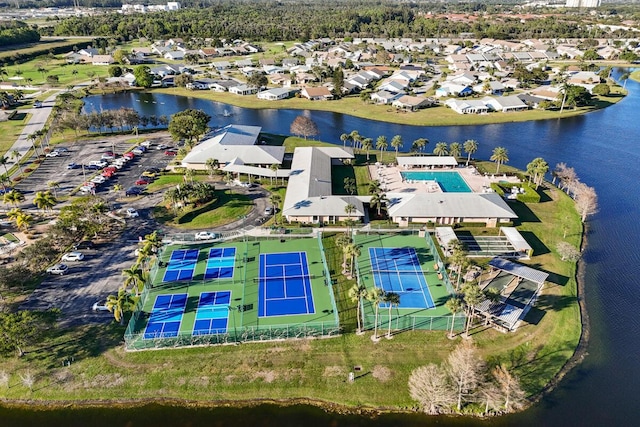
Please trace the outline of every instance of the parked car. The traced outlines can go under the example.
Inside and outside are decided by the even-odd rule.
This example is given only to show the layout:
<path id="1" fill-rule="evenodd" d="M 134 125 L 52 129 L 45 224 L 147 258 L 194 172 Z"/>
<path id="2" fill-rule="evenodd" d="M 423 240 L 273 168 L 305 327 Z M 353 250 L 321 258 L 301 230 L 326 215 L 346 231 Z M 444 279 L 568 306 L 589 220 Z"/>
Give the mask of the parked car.
<path id="1" fill-rule="evenodd" d="M 133 149 L 130 151 L 136 155 L 142 155 L 144 152 L 145 151 L 140 148 L 142 147 L 137 147 Z"/>
<path id="2" fill-rule="evenodd" d="M 93 165 L 89 164 L 91 165 L 85 165 L 85 169 L 88 170 L 100 170 L 101 168 L 101 167 L 97 165 Z"/>
<path id="3" fill-rule="evenodd" d="M 61 155 L 61 153 L 57 151 L 51 151 L 48 153 L 46 153 L 46 157 L 57 157 Z"/>
<path id="4" fill-rule="evenodd" d="M 109 310 L 106 305 L 106 301 L 97 301 L 99 302 L 95 302 L 92 306 L 92 310 L 95 311 L 109 311 Z"/>
<path id="5" fill-rule="evenodd" d="M 98 184 L 101 184 L 105 182 L 106 180 L 106 178 L 102 176 L 99 175 L 91 179 L 91 182 Z"/>
<path id="6" fill-rule="evenodd" d="M 143 188 L 135 186 L 128 188 L 125 192 L 125 196 L 129 197 L 130 196 L 136 196 L 142 194 L 143 190 Z"/>
<path id="7" fill-rule="evenodd" d="M 138 186 L 143 186 L 147 185 L 151 183 L 151 180 L 147 178 L 141 178 L 136 181 L 135 180 L 135 185 Z"/>
<path id="8" fill-rule="evenodd" d="M 84 259 L 84 254 L 80 252 L 74 251 L 75 252 L 70 252 L 63 255 L 61 259 L 63 261 L 80 261 Z"/>
<path id="9" fill-rule="evenodd" d="M 210 240 L 218 238 L 218 234 L 210 232 L 204 231 L 203 232 L 199 232 L 195 234 L 195 240 Z"/>
<path id="10" fill-rule="evenodd" d="M 173 149 L 168 149 L 170 150 L 166 150 L 164 153 L 165 156 L 176 156 L 177 154 L 177 150 Z"/>
<path id="11" fill-rule="evenodd" d="M 60 153 L 64 153 L 69 151 L 68 150 L 66 147 L 58 146 L 59 147 L 55 147 L 52 151 L 56 151 Z"/>
<path id="12" fill-rule="evenodd" d="M 43 105 L 42 101 L 37 100 L 37 101 L 34 102 L 34 108 L 41 108 Z"/>
<path id="13" fill-rule="evenodd" d="M 274 211 L 273 207 L 269 206 L 267 207 L 266 207 L 264 211 L 264 215 L 268 215 L 266 216 L 272 215 Z"/>
<path id="14" fill-rule="evenodd" d="M 164 150 L 172 148 L 171 146 L 164 144 L 160 144 L 156 146 L 156 150 Z"/>
<path id="15" fill-rule="evenodd" d="M 95 191 L 95 188 L 90 186 L 81 186 L 78 190 L 84 193 L 91 193 Z"/>
<path id="16" fill-rule="evenodd" d="M 155 167 L 150 167 L 144 170 L 146 171 L 143 172 L 149 172 L 153 173 L 158 174 L 160 173 L 160 169 Z"/>
<path id="17" fill-rule="evenodd" d="M 82 249 L 92 249 L 94 248 L 94 244 L 92 241 L 88 240 L 84 240 L 77 243 L 73 246 L 73 249 L 76 251 Z"/>
<path id="18" fill-rule="evenodd" d="M 141 175 L 141 177 L 147 177 L 152 179 L 156 177 L 157 173 L 156 173 L 149 171 L 144 171 Z"/>
<path id="19" fill-rule="evenodd" d="M 139 216 L 139 214 L 137 210 L 133 208 L 127 208 L 125 212 L 127 217 L 130 218 L 140 217 Z"/>
<path id="20" fill-rule="evenodd" d="M 95 161 L 90 161 L 89 165 L 91 166 L 92 165 L 98 166 L 99 168 L 103 168 L 109 165 L 108 164 L 106 161 L 102 160 L 93 160 Z"/>
<path id="21" fill-rule="evenodd" d="M 113 160 L 115 159 L 115 155 L 113 153 L 109 154 L 106 153 L 101 156 L 102 161 L 103 160 Z"/>
<path id="22" fill-rule="evenodd" d="M 128 158 L 126 159 L 132 160 L 135 156 L 135 154 L 134 153 L 130 151 L 131 152 L 127 152 L 123 154 L 123 157 Z"/>
<path id="23" fill-rule="evenodd" d="M 151 146 L 152 142 L 149 140 L 145 140 L 147 141 L 143 141 L 140 145 L 144 147 L 148 147 L 147 148 Z"/>
<path id="24" fill-rule="evenodd" d="M 65 264 L 56 264 L 52 266 L 48 268 L 47 268 L 46 272 L 50 274 L 63 275 L 68 271 L 68 266 Z"/>
<path id="25" fill-rule="evenodd" d="M 105 171 L 100 175 L 106 179 L 112 178 L 115 173 L 115 172 L 108 171 Z"/>
<path id="26" fill-rule="evenodd" d="M 74 162 L 67 164 L 67 169 L 71 170 L 72 169 L 76 169 L 81 167 L 83 166 Z"/>

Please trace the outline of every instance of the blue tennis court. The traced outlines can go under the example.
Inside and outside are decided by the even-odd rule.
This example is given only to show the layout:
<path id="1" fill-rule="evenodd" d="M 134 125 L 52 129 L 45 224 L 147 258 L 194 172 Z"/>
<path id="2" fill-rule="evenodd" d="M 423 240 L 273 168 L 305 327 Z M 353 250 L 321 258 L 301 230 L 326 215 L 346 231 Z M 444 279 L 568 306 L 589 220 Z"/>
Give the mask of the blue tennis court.
<path id="1" fill-rule="evenodd" d="M 187 301 L 187 294 L 165 294 L 157 296 L 147 325 L 144 334 L 144 339 L 166 338 L 175 337 L 178 335 L 182 318 Z"/>
<path id="2" fill-rule="evenodd" d="M 260 254 L 259 263 L 259 278 L 258 313 L 259 317 L 307 314 L 315 313 L 311 286 L 311 281 L 306 252 L 288 252 L 281 253 Z"/>
<path id="3" fill-rule="evenodd" d="M 173 250 L 163 278 L 163 282 L 179 281 L 184 280 L 192 280 L 194 272 L 198 259 L 199 253 L 199 249 L 191 249 L 187 250 Z"/>
<path id="4" fill-rule="evenodd" d="M 218 292 L 209 292 L 201 293 L 196 314 L 196 317 L 192 334 L 195 335 L 202 335 L 223 334 L 227 332 L 228 319 L 229 315 L 229 307 L 231 291 L 220 291 Z"/>
<path id="5" fill-rule="evenodd" d="M 387 292 L 394 292 L 400 295 L 400 303 L 399 308 L 431 308 L 435 307 L 415 249 L 410 247 L 393 248 L 370 247 L 369 251 L 373 277 L 375 286 L 381 288 Z M 380 306 L 386 307 L 386 303 Z"/>
<path id="6" fill-rule="evenodd" d="M 214 248 L 210 249 L 205 272 L 205 279 L 217 279 L 232 278 L 234 272 L 236 248 L 229 247 L 227 248 Z"/>

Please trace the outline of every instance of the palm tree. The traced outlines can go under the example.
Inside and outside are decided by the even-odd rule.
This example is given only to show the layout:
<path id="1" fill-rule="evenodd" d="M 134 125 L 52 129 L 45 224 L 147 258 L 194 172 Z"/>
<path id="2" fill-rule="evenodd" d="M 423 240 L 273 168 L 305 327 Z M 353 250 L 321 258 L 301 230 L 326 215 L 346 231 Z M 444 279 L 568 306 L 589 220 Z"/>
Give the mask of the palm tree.
<path id="1" fill-rule="evenodd" d="M 7 212 L 7 216 L 9 220 L 14 220 L 18 217 L 17 216 L 23 213 L 22 209 L 13 207 L 15 208 L 13 208 Z"/>
<path id="2" fill-rule="evenodd" d="M 39 156 L 40 154 L 38 152 L 35 142 L 39 136 L 38 132 L 35 132 L 30 134 L 26 136 L 27 141 L 31 142 L 32 146 L 32 148 L 36 154 L 37 155 Z"/>
<path id="3" fill-rule="evenodd" d="M 117 194 L 121 192 L 124 188 L 121 184 L 116 184 L 112 187 L 112 191 Z"/>
<path id="4" fill-rule="evenodd" d="M 343 148 L 346 148 L 346 143 L 349 141 L 351 141 L 351 138 L 349 134 L 343 133 L 342 135 L 341 133 L 340 139 L 343 143 Z"/>
<path id="5" fill-rule="evenodd" d="M 369 152 L 373 145 L 373 141 L 372 138 L 363 138 L 362 141 L 362 148 L 366 151 L 367 161 L 367 163 L 370 159 L 370 154 Z"/>
<path id="6" fill-rule="evenodd" d="M 449 149 L 449 155 L 450 155 L 456 158 L 456 159 L 461 156 L 461 152 L 462 150 L 461 144 L 457 142 L 454 142 L 450 144 Z"/>
<path id="7" fill-rule="evenodd" d="M 400 295 L 394 292 L 385 292 L 383 296 L 383 300 L 388 306 L 388 331 L 386 337 L 388 339 L 392 339 L 393 337 L 391 334 L 391 315 L 392 307 L 400 305 Z"/>
<path id="8" fill-rule="evenodd" d="M 57 181 L 52 180 L 47 182 L 47 188 L 53 190 L 53 194 L 56 199 L 57 197 L 57 191 L 60 187 L 60 183 Z"/>
<path id="9" fill-rule="evenodd" d="M 451 255 L 448 260 L 455 268 L 457 279 L 455 288 L 457 292 L 460 282 L 460 279 L 462 274 L 462 270 L 467 266 L 468 262 L 468 254 L 465 246 L 459 241 L 456 241 L 450 245 Z"/>
<path id="10" fill-rule="evenodd" d="M 471 155 L 478 151 L 478 145 L 477 141 L 470 139 L 465 141 L 463 145 L 464 151 L 468 154 L 467 159 L 466 166 L 470 165 L 469 164 Z"/>
<path id="11" fill-rule="evenodd" d="M 22 165 L 19 162 L 21 155 L 19 151 L 17 150 L 13 150 L 12 152 L 11 150 L 10 156 L 16 163 L 18 165 L 21 175 L 23 171 L 22 169 Z"/>
<path id="12" fill-rule="evenodd" d="M 369 183 L 368 190 L 369 194 L 375 194 L 381 191 L 381 184 L 379 180 L 374 180 Z"/>
<path id="13" fill-rule="evenodd" d="M 17 228 L 23 231 L 26 231 L 29 227 L 33 218 L 32 216 L 27 213 L 23 212 L 21 212 L 21 213 L 17 215 L 15 219 Z"/>
<path id="14" fill-rule="evenodd" d="M 361 335 L 363 332 L 362 326 L 362 322 L 361 307 L 362 301 L 368 294 L 366 287 L 363 285 L 354 284 L 348 291 L 348 296 L 352 302 L 357 303 L 357 327 L 356 334 Z"/>
<path id="15" fill-rule="evenodd" d="M 137 295 L 140 291 L 142 286 L 144 285 L 143 270 L 136 265 L 133 265 L 131 268 L 122 270 L 122 274 L 125 278 L 123 284 L 122 289 L 126 289 L 131 287 Z"/>
<path id="16" fill-rule="evenodd" d="M 348 139 L 351 141 L 354 148 L 354 152 L 357 149 L 362 137 L 361 136 L 357 130 L 353 130 L 349 135 L 350 138 Z"/>
<path id="17" fill-rule="evenodd" d="M 623 81 L 623 89 L 626 89 L 626 85 L 628 78 L 629 80 L 630 75 L 628 72 L 624 72 L 619 78 L 619 80 Z"/>
<path id="18" fill-rule="evenodd" d="M 9 159 L 5 156 L 0 156 L 0 165 L 1 165 L 4 167 L 5 173 L 8 177 L 8 170 L 7 165 L 9 161 Z"/>
<path id="19" fill-rule="evenodd" d="M 395 154 L 396 160 L 397 162 L 398 152 L 399 148 L 403 146 L 403 143 L 401 135 L 396 135 L 392 138 L 390 146 L 391 145 L 395 150 Z"/>
<path id="20" fill-rule="evenodd" d="M 227 172 L 225 175 L 224 180 L 227 185 L 231 185 L 234 179 L 232 174 L 230 173 L 232 172 Z"/>
<path id="21" fill-rule="evenodd" d="M 457 294 L 454 294 L 450 299 L 446 301 L 445 305 L 448 310 L 452 312 L 452 319 L 451 328 L 448 337 L 452 340 L 455 336 L 454 332 L 455 318 L 456 314 L 462 310 L 463 306 L 463 302 Z"/>
<path id="22" fill-rule="evenodd" d="M 7 173 L 4 174 L 0 174 L 0 185 L 2 185 L 3 193 L 6 193 L 7 191 L 7 185 L 11 185 L 11 181 Z"/>
<path id="23" fill-rule="evenodd" d="M 496 147 L 493 149 L 493 153 L 489 160 L 496 162 L 497 165 L 496 174 L 499 172 L 499 168 L 501 164 L 506 163 L 509 161 L 507 149 L 503 147 Z"/>
<path id="24" fill-rule="evenodd" d="M 376 149 L 380 150 L 380 159 L 378 160 L 382 161 L 382 155 L 384 150 L 385 152 L 388 148 L 388 144 L 386 136 L 382 135 L 377 138 L 376 143 Z"/>
<path id="25" fill-rule="evenodd" d="M 274 164 L 271 164 L 270 169 L 271 170 L 274 172 L 275 176 L 275 183 L 277 186 L 278 182 L 277 180 L 278 178 L 278 171 L 280 167 L 280 165 L 276 163 L 272 163 Z"/>
<path id="26" fill-rule="evenodd" d="M 373 342 L 380 340 L 377 334 L 378 330 L 378 326 L 379 306 L 383 299 L 384 292 L 381 288 L 375 287 L 367 293 L 366 299 L 372 303 L 375 307 L 374 328 L 374 333 L 372 337 Z"/>
<path id="27" fill-rule="evenodd" d="M 350 203 L 346 205 L 344 209 L 348 217 L 347 224 L 347 234 L 349 234 L 349 225 L 351 222 L 351 214 L 355 212 L 356 209 L 354 205 Z"/>
<path id="28" fill-rule="evenodd" d="M 548 172 L 549 166 L 545 160 L 539 157 L 532 160 L 527 166 L 527 172 L 529 176 L 529 181 L 533 181 L 536 186 L 536 190 L 541 185 L 544 179 L 544 175 Z"/>
<path id="29" fill-rule="evenodd" d="M 156 230 L 149 234 L 145 235 L 144 239 L 143 244 L 149 246 L 153 254 L 157 254 L 158 250 L 163 246 L 162 238 L 158 235 L 158 231 Z"/>
<path id="30" fill-rule="evenodd" d="M 279 206 L 282 199 L 281 195 L 277 193 L 271 193 L 270 197 L 269 199 L 273 206 L 274 212 L 274 220 L 277 225 L 277 216 L 276 214 L 278 211 Z"/>
<path id="31" fill-rule="evenodd" d="M 474 316 L 474 310 L 475 306 L 479 304 L 483 299 L 484 294 L 476 282 L 475 281 L 466 284 L 462 289 L 463 295 L 463 299 L 467 308 L 467 320 L 465 330 L 465 337 L 468 337 L 468 332 Z"/>
<path id="32" fill-rule="evenodd" d="M 412 144 L 412 151 L 414 152 L 423 151 L 426 146 L 429 142 L 426 138 L 419 138 L 415 140 L 414 140 Z"/>
<path id="33" fill-rule="evenodd" d="M 388 200 L 385 194 L 381 192 L 376 192 L 371 196 L 370 203 L 371 205 L 376 206 L 377 211 L 377 215 L 380 216 L 381 214 L 381 209 L 382 205 L 386 203 Z"/>
<path id="34" fill-rule="evenodd" d="M 43 192 L 41 191 L 36 193 L 34 199 L 34 203 L 38 208 L 44 210 L 42 211 L 47 211 L 51 209 L 57 202 L 56 198 L 49 191 Z"/>
<path id="35" fill-rule="evenodd" d="M 352 278 L 354 275 L 355 264 L 356 260 L 361 254 L 361 247 L 353 243 L 352 243 L 348 245 L 347 244 L 349 259 L 350 269 L 349 273 Z"/>
<path id="36" fill-rule="evenodd" d="M 24 195 L 20 192 L 14 189 L 12 189 L 12 190 L 4 194 L 3 198 L 3 202 L 6 204 L 11 204 L 14 206 L 18 205 L 21 202 L 25 199 Z"/>
<path id="37" fill-rule="evenodd" d="M 114 319 L 122 325 L 124 321 L 124 313 L 129 310 L 134 306 L 135 302 L 133 298 L 129 292 L 122 286 L 118 291 L 118 295 L 110 295 L 107 297 L 106 306 L 109 311 L 113 313 Z"/>
<path id="38" fill-rule="evenodd" d="M 212 178 L 219 166 L 219 162 L 218 160 L 213 158 L 208 158 L 205 163 L 207 168 L 209 172 L 209 176 Z"/>
<path id="39" fill-rule="evenodd" d="M 195 170 L 187 168 L 188 169 L 185 169 L 183 177 L 185 182 L 193 183 L 193 181 L 195 174 Z"/>
<path id="40" fill-rule="evenodd" d="M 448 146 L 446 142 L 438 142 L 432 153 L 438 156 L 443 156 L 448 154 L 449 150 L 448 151 Z"/>

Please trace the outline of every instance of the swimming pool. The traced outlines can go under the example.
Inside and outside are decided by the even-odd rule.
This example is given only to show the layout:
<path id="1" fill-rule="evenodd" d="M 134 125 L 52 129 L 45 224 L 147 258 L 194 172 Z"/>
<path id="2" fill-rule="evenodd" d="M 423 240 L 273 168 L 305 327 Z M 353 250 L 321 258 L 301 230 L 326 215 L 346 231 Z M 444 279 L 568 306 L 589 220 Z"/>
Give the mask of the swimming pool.
<path id="1" fill-rule="evenodd" d="M 436 181 L 439 185 L 443 192 L 473 192 L 459 173 L 454 171 L 445 172 L 423 171 L 417 171 L 415 172 L 400 172 L 405 181 Z"/>

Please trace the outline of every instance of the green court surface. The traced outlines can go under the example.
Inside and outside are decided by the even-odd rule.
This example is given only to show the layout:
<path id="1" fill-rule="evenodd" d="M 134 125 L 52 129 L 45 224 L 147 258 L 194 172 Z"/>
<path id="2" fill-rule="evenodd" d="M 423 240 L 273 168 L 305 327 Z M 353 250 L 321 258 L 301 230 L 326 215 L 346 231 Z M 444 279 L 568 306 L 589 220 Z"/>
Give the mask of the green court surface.
<path id="1" fill-rule="evenodd" d="M 451 327 L 451 313 L 444 305 L 451 295 L 451 285 L 446 282 L 440 265 L 436 265 L 437 261 L 435 251 L 429 236 L 421 238 L 417 235 L 383 234 L 371 233 L 355 235 L 355 243 L 360 246 L 360 255 L 357 260 L 358 273 L 361 281 L 368 289 L 372 289 L 375 285 L 369 248 L 413 248 L 427 284 L 428 291 L 436 307 L 429 308 L 402 308 L 402 292 L 397 292 L 400 294 L 401 304 L 391 308 L 391 330 L 420 329 L 444 330 Z M 365 327 L 373 329 L 375 318 L 375 309 L 371 303 L 365 302 L 363 306 L 365 323 Z M 387 329 L 389 320 L 389 309 L 387 305 L 382 304 L 379 309 L 379 328 Z M 464 316 L 456 316 L 456 329 L 460 326 Z"/>
<path id="2" fill-rule="evenodd" d="M 283 239 L 237 241 L 208 244 L 171 244 L 162 248 L 157 262 L 151 269 L 149 282 L 146 286 L 125 334 L 125 341 L 128 349 L 139 349 L 277 339 L 297 337 L 334 335 L 339 332 L 338 316 L 321 246 L 321 240 L 316 238 L 289 238 Z M 304 295 L 304 301 L 313 302 L 304 312 L 294 311 L 284 315 L 259 315 L 259 308 L 269 302 L 265 293 L 266 283 L 260 291 L 260 254 L 305 253 L 308 267 L 311 295 Z M 202 309 L 198 315 L 198 309 L 201 293 L 230 293 L 229 301 L 218 307 L 217 317 L 223 317 L 219 324 L 227 317 L 226 329 L 209 334 L 194 334 L 196 319 L 206 315 Z M 158 295 L 175 295 L 186 294 L 187 298 L 182 316 L 174 310 L 170 315 L 154 308 Z M 162 325 L 163 317 L 172 321 L 178 332 L 173 335 L 151 334 L 147 326 L 151 320 Z M 208 261 L 210 252 L 226 254 L 221 259 Z M 235 257 L 234 262 L 229 256 L 232 252 Z M 281 296 L 285 300 L 290 296 Z"/>

